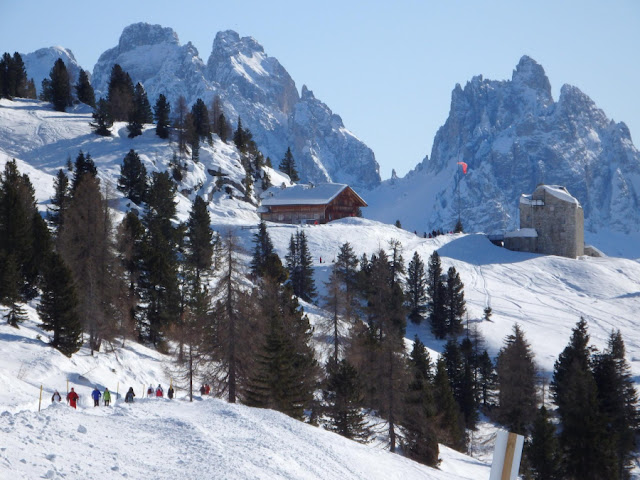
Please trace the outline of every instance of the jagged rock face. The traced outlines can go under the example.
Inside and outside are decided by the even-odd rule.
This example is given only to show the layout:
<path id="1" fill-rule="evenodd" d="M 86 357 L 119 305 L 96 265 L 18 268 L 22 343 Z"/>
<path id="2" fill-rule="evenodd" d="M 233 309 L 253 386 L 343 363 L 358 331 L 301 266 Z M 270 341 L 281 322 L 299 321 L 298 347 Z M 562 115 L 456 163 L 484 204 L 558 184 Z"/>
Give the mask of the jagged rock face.
<path id="1" fill-rule="evenodd" d="M 521 193 L 532 193 L 538 183 L 564 185 L 580 201 L 585 213 L 585 229 L 595 232 L 604 229 L 625 232 L 640 230 L 640 155 L 633 145 L 626 124 L 610 121 L 591 99 L 574 86 L 562 86 L 559 101 L 553 102 L 549 81 L 540 65 L 525 55 L 520 61 L 510 81 L 489 81 L 476 76 L 462 89 L 458 84 L 453 92 L 449 118 L 437 133 L 430 158 L 426 158 L 409 176 L 427 176 L 444 175 L 445 181 L 438 190 L 428 195 L 435 195 L 433 210 L 427 217 L 430 224 L 447 228 L 456 221 L 459 207 L 466 230 L 487 231 L 519 227 L 517 207 Z M 462 175 L 457 162 L 467 162 L 468 174 Z M 460 190 L 458 203 L 458 181 Z"/>
<path id="2" fill-rule="evenodd" d="M 176 33 L 172 29 L 144 23 L 137 23 L 124 28 L 118 46 L 103 52 L 93 70 L 93 85 L 97 97 L 106 97 L 112 66 L 118 64 L 130 75 L 134 83 L 140 82 L 144 85 L 151 103 L 154 104 L 159 94 L 163 93 L 174 103 L 181 94 L 188 100 L 207 97 L 212 90 L 204 76 L 205 67 L 198 55 L 198 51 L 190 42 L 181 47 Z"/>
<path id="3" fill-rule="evenodd" d="M 48 77 L 56 61 L 61 58 L 65 64 L 72 84 L 76 84 L 81 67 L 77 62 L 74 55 L 71 50 L 57 46 L 39 49 L 34 52 L 22 55 L 23 60 L 27 73 L 27 77 L 34 80 L 38 96 L 42 90 L 42 80 Z"/>
<path id="4" fill-rule="evenodd" d="M 94 86 L 97 96 L 106 94 L 111 69 L 116 62 L 129 73 L 134 83 L 143 83 L 152 104 L 161 92 L 174 104 L 181 94 L 190 106 L 200 97 L 210 106 L 215 94 L 220 96 L 226 117 L 235 125 L 238 117 L 251 132 L 261 151 L 272 159 L 274 166 L 278 166 L 288 147 L 291 147 L 302 180 L 320 182 L 332 181 L 351 184 L 356 187 L 371 187 L 380 183 L 379 168 L 372 151 L 345 128 L 340 118 L 311 94 L 300 97 L 294 81 L 279 62 L 265 53 L 263 47 L 250 37 L 241 37 L 234 31 L 225 31 L 217 34 L 206 66 L 201 60 L 196 49 L 189 43 L 182 47 L 175 32 L 169 28 L 141 23 L 126 27 L 117 46 L 103 53 L 94 69 Z"/>

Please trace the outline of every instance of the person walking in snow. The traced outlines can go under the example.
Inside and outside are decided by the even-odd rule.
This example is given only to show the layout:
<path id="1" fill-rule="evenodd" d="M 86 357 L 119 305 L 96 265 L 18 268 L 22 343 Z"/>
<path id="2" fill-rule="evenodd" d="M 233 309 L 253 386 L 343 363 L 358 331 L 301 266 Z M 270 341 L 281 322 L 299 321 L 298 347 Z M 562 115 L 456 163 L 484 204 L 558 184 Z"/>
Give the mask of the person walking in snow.
<path id="1" fill-rule="evenodd" d="M 125 403 L 133 403 L 135 395 L 135 394 L 132 387 L 130 387 L 125 396 Z"/>
<path id="2" fill-rule="evenodd" d="M 163 397 L 163 390 L 160 384 L 158 384 L 158 386 L 155 393 L 156 393 L 156 397 Z"/>
<path id="3" fill-rule="evenodd" d="M 61 401 L 61 397 L 58 391 L 56 389 L 53 394 L 51 399 L 52 403 L 56 401 L 56 399 L 59 403 Z"/>
<path id="4" fill-rule="evenodd" d="M 152 385 L 150 384 L 147 391 L 147 397 L 152 397 L 154 393 L 154 389 Z"/>
<path id="5" fill-rule="evenodd" d="M 172 386 L 170 386 L 168 390 L 168 397 L 169 399 L 173 399 L 174 395 L 174 390 Z"/>
<path id="6" fill-rule="evenodd" d="M 205 384 L 203 384 L 200 389 L 201 396 L 204 396 L 206 391 L 206 389 L 204 385 Z"/>
<path id="7" fill-rule="evenodd" d="M 99 401 L 102 395 L 99 390 L 95 387 L 91 395 L 94 401 L 94 407 L 98 407 L 99 405 Z"/>
<path id="8" fill-rule="evenodd" d="M 73 387 L 72 387 L 70 392 L 68 393 L 66 398 L 69 405 L 75 409 L 79 398 L 78 394 L 75 392 Z"/>
<path id="9" fill-rule="evenodd" d="M 105 390 L 103 396 L 104 405 L 107 406 L 111 405 L 110 404 L 111 395 L 109 390 L 107 389 L 109 388 L 105 388 Z"/>

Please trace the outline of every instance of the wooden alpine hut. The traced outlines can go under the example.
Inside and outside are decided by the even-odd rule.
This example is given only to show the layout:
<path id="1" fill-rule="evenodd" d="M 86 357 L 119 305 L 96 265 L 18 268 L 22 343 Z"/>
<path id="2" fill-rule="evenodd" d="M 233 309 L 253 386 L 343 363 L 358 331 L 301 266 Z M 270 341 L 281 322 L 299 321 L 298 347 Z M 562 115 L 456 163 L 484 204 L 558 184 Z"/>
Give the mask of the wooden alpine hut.
<path id="1" fill-rule="evenodd" d="M 357 216 L 360 208 L 368 205 L 351 187 L 345 184 L 326 183 L 322 184 L 300 184 L 285 188 L 272 187 L 263 194 L 262 204 L 258 210 L 262 220 L 283 223 L 297 224 L 301 223 L 322 224 L 341 218 Z"/>

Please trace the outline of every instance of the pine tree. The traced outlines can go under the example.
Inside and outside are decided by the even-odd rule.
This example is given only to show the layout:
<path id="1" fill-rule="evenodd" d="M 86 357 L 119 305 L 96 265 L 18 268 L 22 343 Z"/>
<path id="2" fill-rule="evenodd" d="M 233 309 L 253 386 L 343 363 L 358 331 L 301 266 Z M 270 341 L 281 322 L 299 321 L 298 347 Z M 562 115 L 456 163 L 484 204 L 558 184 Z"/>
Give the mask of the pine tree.
<path id="1" fill-rule="evenodd" d="M 100 98 L 97 103 L 92 114 L 93 121 L 90 124 L 95 134 L 102 136 L 111 136 L 110 128 L 113 126 L 113 117 L 111 113 L 109 104 L 107 100 Z"/>
<path id="2" fill-rule="evenodd" d="M 450 335 L 457 335 L 463 332 L 462 320 L 466 311 L 466 303 L 464 299 L 464 286 L 457 271 L 454 267 L 450 267 L 447 274 L 445 303 L 446 317 L 446 332 Z"/>
<path id="3" fill-rule="evenodd" d="M 554 426 L 550 419 L 549 414 L 546 408 L 543 405 L 538 411 L 532 428 L 531 439 L 526 442 L 524 453 L 530 467 L 531 478 L 535 480 L 560 480 L 563 478 L 560 468 L 561 456 Z"/>
<path id="4" fill-rule="evenodd" d="M 111 71 L 110 78 L 108 86 L 107 101 L 110 113 L 114 121 L 128 121 L 130 114 L 134 108 L 134 87 L 131 79 L 128 73 L 124 71 L 119 64 L 114 64 Z"/>
<path id="5" fill-rule="evenodd" d="M 633 464 L 634 436 L 640 424 L 640 418 L 638 408 L 638 396 L 635 390 L 629 366 L 625 358 L 625 348 L 621 333 L 617 330 L 610 335 L 607 349 L 601 354 L 595 356 L 593 369 L 594 377 L 598 387 L 598 396 L 601 415 L 606 419 L 607 435 L 613 445 L 615 459 L 616 479 L 626 479 L 630 477 L 629 471 Z"/>
<path id="6" fill-rule="evenodd" d="M 50 344 L 68 357 L 79 350 L 82 344 L 82 326 L 78 310 L 78 303 L 72 274 L 63 261 L 61 256 L 53 252 L 46 263 L 44 270 L 41 299 L 37 309 L 42 321 L 42 329 L 54 332 Z"/>
<path id="7" fill-rule="evenodd" d="M 438 439 L 433 425 L 435 409 L 432 387 L 433 374 L 431 370 L 431 362 L 426 348 L 416 335 L 413 348 L 409 360 L 409 368 L 411 380 L 408 387 L 402 424 L 405 430 L 405 434 L 403 442 L 403 450 L 407 452 L 407 456 L 416 461 L 435 467 L 439 462 L 438 458 L 439 452 Z"/>
<path id="8" fill-rule="evenodd" d="M 300 180 L 300 178 L 295 166 L 295 161 L 292 152 L 289 146 L 279 166 L 279 170 L 288 175 L 292 182 L 296 182 Z"/>
<path id="9" fill-rule="evenodd" d="M 39 261 L 43 252 L 36 251 L 37 241 L 34 230 L 35 219 L 39 214 L 36 207 L 35 191 L 27 175 L 19 172 L 16 161 L 12 160 L 5 164 L 4 172 L 0 176 L 0 258 L 7 259 L 10 255 L 14 256 L 18 264 L 20 280 L 19 285 L 20 296 L 24 303 L 37 295 L 36 285 L 38 280 L 39 266 Z M 0 284 L 0 299 L 4 296 L 4 285 Z"/>
<path id="10" fill-rule="evenodd" d="M 189 113 L 185 97 L 181 95 L 176 102 L 175 115 L 173 124 L 177 137 L 178 149 L 181 155 L 182 156 L 187 150 L 187 144 L 188 140 L 186 128 L 186 121 L 188 113 Z"/>
<path id="11" fill-rule="evenodd" d="M 139 312 L 139 305 L 141 301 L 141 286 L 140 282 L 143 266 L 143 244 L 145 229 L 136 213 L 129 211 L 118 228 L 117 247 L 122 273 L 126 288 L 122 295 L 122 302 L 125 313 L 122 326 L 123 336 L 128 333 L 136 333 L 138 339 L 143 339 L 144 323 Z"/>
<path id="12" fill-rule="evenodd" d="M 268 232 L 265 222 L 261 222 L 258 227 L 258 232 L 253 235 L 254 249 L 251 265 L 251 271 L 254 276 L 259 277 L 270 277 L 281 283 L 285 281 L 287 277 L 287 273 L 283 267 L 280 259 L 274 249 L 274 247 Z"/>
<path id="13" fill-rule="evenodd" d="M 180 240 L 178 231 L 172 223 L 176 214 L 176 187 L 166 171 L 152 173 L 145 204 L 145 213 L 143 217 L 143 224 L 146 230 L 142 244 L 142 267 L 140 282 L 142 300 L 145 305 L 143 312 L 144 325 L 141 329 L 142 338 L 164 349 L 166 332 L 172 323 L 176 322 L 180 314 L 180 295 L 178 283 L 178 271 L 177 246 Z"/>
<path id="14" fill-rule="evenodd" d="M 615 478 L 616 473 L 615 457 L 611 440 L 607 437 L 605 419 L 600 415 L 597 385 L 593 376 L 590 354 L 589 339 L 586 321 L 582 318 L 574 329 L 569 343 L 561 353 L 555 363 L 551 389 L 562 428 L 559 439 L 563 455 L 563 472 L 565 477 L 592 480 L 607 478 Z"/>
<path id="15" fill-rule="evenodd" d="M 443 339 L 447 335 L 446 287 L 441 279 L 442 275 L 442 269 L 439 255 L 435 250 L 430 257 L 427 270 L 427 294 L 429 299 L 428 306 L 431 329 L 436 338 Z"/>
<path id="16" fill-rule="evenodd" d="M 407 277 L 407 291 L 406 296 L 408 300 L 409 318 L 414 324 L 419 324 L 424 320 L 427 307 L 426 282 L 424 264 L 416 251 L 408 266 Z"/>
<path id="17" fill-rule="evenodd" d="M 59 58 L 55 63 L 49 74 L 48 82 L 43 83 L 43 99 L 52 103 L 55 110 L 64 112 L 67 107 L 72 105 L 71 84 L 69 74 L 63 60 Z"/>
<path id="18" fill-rule="evenodd" d="M 0 299 L 0 303 L 8 307 L 8 311 L 4 316 L 8 324 L 16 328 L 27 318 L 26 310 L 20 305 L 21 299 L 20 289 L 22 282 L 20 271 L 20 266 L 15 254 L 10 253 L 4 261 L 0 260 L 0 266 L 2 266 L 2 272 L 0 275 L 0 281 L 2 285 L 2 296 Z"/>
<path id="19" fill-rule="evenodd" d="M 363 399 L 359 377 L 356 369 L 347 361 L 343 359 L 338 362 L 330 360 L 326 366 L 327 376 L 325 385 L 323 389 L 323 395 L 326 405 L 326 414 L 330 421 L 329 429 L 345 437 L 365 444 L 372 434 L 371 430 L 367 425 L 361 406 Z"/>
<path id="20" fill-rule="evenodd" d="M 260 315 L 267 324 L 265 337 L 256 355 L 256 364 L 248 384 L 246 401 L 247 405 L 275 409 L 297 419 L 303 419 L 304 410 L 311 407 L 313 400 L 313 393 L 317 386 L 317 365 L 310 342 L 312 331 L 308 319 L 301 310 L 289 285 L 280 285 L 270 279 L 263 283 L 260 298 Z"/>
<path id="21" fill-rule="evenodd" d="M 227 143 L 232 134 L 232 128 L 225 116 L 224 113 L 221 113 L 217 121 L 217 128 L 216 132 L 220 138 L 223 142 Z"/>
<path id="22" fill-rule="evenodd" d="M 339 252 L 333 267 L 339 280 L 342 284 L 342 289 L 344 293 L 344 316 L 346 321 L 351 323 L 355 320 L 357 303 L 356 298 L 358 286 L 358 260 L 349 242 L 345 242 L 340 248 Z"/>
<path id="23" fill-rule="evenodd" d="M 26 97 L 24 98 L 33 99 L 37 99 L 37 93 L 34 80 L 33 79 L 29 79 L 27 83 L 26 93 Z M 2 87 L 0 84 L 0 91 Z"/>
<path id="24" fill-rule="evenodd" d="M 196 135 L 201 139 L 206 139 L 211 145 L 212 141 L 212 134 L 208 110 L 202 99 L 198 98 L 193 106 L 192 105 L 191 113 L 193 120 Z"/>
<path id="25" fill-rule="evenodd" d="M 48 209 L 47 217 L 55 232 L 57 234 L 63 222 L 64 214 L 71 197 L 70 190 L 69 179 L 63 169 L 59 169 L 55 179 L 54 180 L 54 195 L 51 199 Z"/>
<path id="26" fill-rule="evenodd" d="M 453 394 L 448 376 L 444 358 L 440 357 L 436 364 L 436 372 L 433 385 L 434 397 L 436 413 L 435 422 L 439 441 L 445 445 L 462 452 L 466 451 L 466 441 L 463 421 Z"/>
<path id="27" fill-rule="evenodd" d="M 535 383 L 536 379 L 536 369 L 530 345 L 526 340 L 523 332 L 519 325 L 515 324 L 512 333 L 505 338 L 503 346 L 498 355 L 496 365 L 499 393 L 498 398 L 499 402 L 498 417 L 499 421 L 507 427 L 509 431 L 524 435 L 528 433 L 530 426 L 533 422 L 537 412 Z"/>
<path id="28" fill-rule="evenodd" d="M 460 350 L 462 357 L 462 366 L 461 391 L 459 403 L 465 422 L 465 426 L 470 429 L 475 430 L 478 417 L 478 401 L 477 386 L 476 363 L 476 356 L 473 348 L 473 344 L 469 337 L 465 337 L 460 344 Z"/>
<path id="29" fill-rule="evenodd" d="M 212 267 L 214 250 L 213 239 L 213 232 L 211 228 L 211 221 L 206 202 L 198 194 L 193 204 L 187 224 L 187 229 L 186 244 L 187 248 L 186 261 L 189 267 L 194 273 L 197 283 L 200 283 L 200 279 L 203 274 Z"/>
<path id="30" fill-rule="evenodd" d="M 315 282 L 313 278 L 312 259 L 308 249 L 306 235 L 303 231 L 299 231 L 294 235 L 292 234 L 288 251 L 286 258 L 287 268 L 289 272 L 289 276 L 293 288 L 294 294 L 308 302 L 312 302 L 316 295 Z"/>
<path id="31" fill-rule="evenodd" d="M 142 134 L 142 128 L 144 124 L 151 123 L 153 120 L 153 116 L 148 98 L 145 90 L 142 84 L 138 82 L 134 88 L 133 103 L 128 115 L 128 121 L 127 128 L 129 132 L 128 137 L 133 138 Z"/>
<path id="32" fill-rule="evenodd" d="M 170 119 L 171 107 L 164 94 L 160 94 L 154 107 L 154 118 L 156 122 L 156 135 L 163 139 L 169 138 L 170 128 Z"/>
<path id="33" fill-rule="evenodd" d="M 496 376 L 493 364 L 487 350 L 484 350 L 477 360 L 478 388 L 479 400 L 485 408 L 491 405 L 496 383 Z"/>
<path id="34" fill-rule="evenodd" d="M 94 90 L 89 80 L 87 72 L 82 69 L 80 69 L 78 80 L 74 87 L 78 101 L 85 104 L 95 108 L 96 104 L 95 95 Z"/>
<path id="35" fill-rule="evenodd" d="M 72 178 L 71 191 L 73 197 L 80 183 L 86 175 L 97 179 L 97 169 L 90 154 L 85 155 L 81 150 L 76 158 L 74 165 L 73 180 Z"/>
<path id="36" fill-rule="evenodd" d="M 27 74 L 25 65 L 21 56 L 18 52 L 14 52 L 13 59 L 13 63 L 12 68 L 14 72 L 13 78 L 15 79 L 15 87 L 14 96 L 21 98 L 27 98 Z"/>
<path id="37" fill-rule="evenodd" d="M 130 199 L 135 205 L 141 205 L 145 199 L 145 195 L 147 188 L 147 171 L 138 154 L 132 148 L 124 158 L 120 170 L 120 175 L 117 186 L 118 190 L 122 192 L 126 198 Z"/>

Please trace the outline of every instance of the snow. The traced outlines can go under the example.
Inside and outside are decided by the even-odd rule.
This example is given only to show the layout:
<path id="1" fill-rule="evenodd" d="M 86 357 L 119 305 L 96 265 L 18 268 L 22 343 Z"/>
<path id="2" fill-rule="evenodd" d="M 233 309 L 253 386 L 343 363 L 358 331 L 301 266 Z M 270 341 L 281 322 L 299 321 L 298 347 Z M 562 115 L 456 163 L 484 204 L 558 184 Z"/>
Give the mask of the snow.
<path id="1" fill-rule="evenodd" d="M 542 185 L 538 187 L 544 189 L 546 193 L 548 193 L 559 199 L 569 203 L 575 204 L 579 206 L 579 203 L 577 199 L 568 193 L 567 189 L 565 187 L 556 185 Z"/>
<path id="2" fill-rule="evenodd" d="M 296 204 L 307 205 L 322 205 L 330 202 L 344 190 L 349 186 L 349 185 L 333 183 L 322 183 L 317 185 L 311 184 L 301 184 L 282 189 L 283 188 L 273 187 L 265 192 L 264 191 L 262 205 L 265 206 L 288 205 Z"/>
<path id="3" fill-rule="evenodd" d="M 136 343 L 105 345 L 105 351 L 92 356 L 85 348 L 69 359 L 47 346 L 48 334 L 40 330 L 33 304 L 26 306 L 30 318 L 18 331 L 0 321 L 0 385 L 0 478 L 89 478 L 106 471 L 127 478 L 202 478 L 280 478 L 284 479 L 381 478 L 469 479 L 488 478 L 494 425 L 483 421 L 471 447 L 478 460 L 442 447 L 440 470 L 430 469 L 385 451 L 381 442 L 364 446 L 268 410 L 257 410 L 211 398 L 188 403 L 181 388 L 175 401 L 140 398 L 143 386 L 161 383 L 165 388 L 171 381 L 171 359 Z M 401 207 L 417 218 L 433 205 L 422 202 L 411 192 L 436 186 L 443 177 L 434 175 L 427 186 L 415 175 L 415 189 L 393 191 L 394 198 L 378 196 L 371 202 L 386 203 L 389 224 L 363 218 L 349 218 L 311 227 L 267 223 L 276 251 L 283 259 L 291 236 L 303 227 L 307 237 L 320 299 L 326 293 L 324 284 L 341 245 L 348 240 L 358 256 L 388 248 L 391 239 L 400 241 L 407 263 L 416 251 L 425 261 L 437 249 L 444 270 L 454 265 L 465 286 L 469 324 L 475 324 L 485 337 L 490 354 L 494 357 L 515 323 L 520 323 L 531 346 L 542 377 L 548 378 L 579 317 L 587 319 L 592 343 L 602 350 L 613 328 L 622 332 L 634 382 L 640 384 L 640 332 L 636 326 L 640 313 L 640 262 L 626 258 L 608 257 L 571 259 L 511 251 L 495 246 L 482 234 L 443 235 L 430 239 L 393 226 L 395 208 Z M 53 193 L 53 174 L 81 149 L 94 157 L 103 184 L 113 185 L 123 158 L 131 147 L 138 151 L 149 172 L 165 170 L 173 155 L 173 146 L 157 138 L 149 126 L 139 138 L 127 139 L 123 124 L 116 124 L 113 137 L 98 138 L 89 131 L 90 114 L 80 109 L 64 114 L 53 112 L 40 102 L 0 100 L 0 166 L 15 157 L 20 171 L 30 175 L 42 211 Z M 189 163 L 180 187 L 194 190 L 178 195 L 178 220 L 185 221 L 196 192 L 208 199 L 213 228 L 221 232 L 232 228 L 247 252 L 251 252 L 258 219 L 255 206 L 213 189 L 215 178 L 207 171 L 220 169 L 229 179 L 240 182 L 243 172 L 236 149 L 215 139 L 213 145 L 202 145 L 200 164 Z M 93 385 L 121 393 L 132 385 L 138 397 L 134 405 L 125 405 L 116 399 L 111 408 L 93 408 L 88 400 Z M 63 405 L 50 405 L 52 390 L 66 391 L 67 379 L 81 396 L 78 411 Z M 407 325 L 407 340 L 417 334 L 434 355 L 443 350 L 444 342 L 433 338 L 428 325 Z M 629 237 L 587 236 L 589 242 L 606 252 L 615 245 L 625 245 L 627 253 L 635 251 Z M 302 303 L 314 324 L 325 315 L 321 307 Z M 129 206 L 114 191 L 119 216 Z M 39 386 L 44 385 L 43 410 L 37 414 Z M 491 321 L 482 321 L 483 309 L 489 305 L 493 312 Z M 273 184 L 288 181 L 271 170 Z M 323 350 L 318 335 L 316 349 Z"/>

